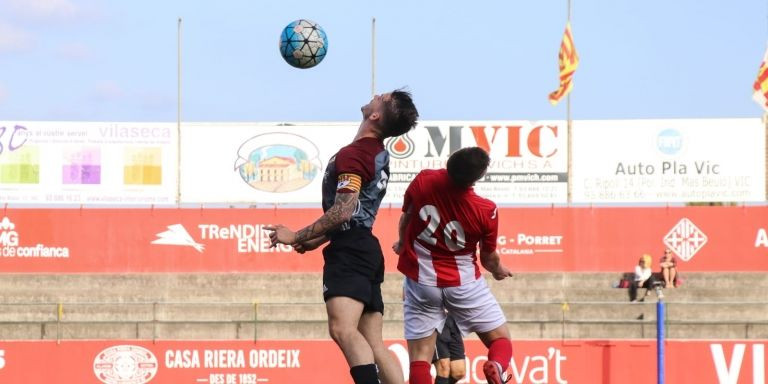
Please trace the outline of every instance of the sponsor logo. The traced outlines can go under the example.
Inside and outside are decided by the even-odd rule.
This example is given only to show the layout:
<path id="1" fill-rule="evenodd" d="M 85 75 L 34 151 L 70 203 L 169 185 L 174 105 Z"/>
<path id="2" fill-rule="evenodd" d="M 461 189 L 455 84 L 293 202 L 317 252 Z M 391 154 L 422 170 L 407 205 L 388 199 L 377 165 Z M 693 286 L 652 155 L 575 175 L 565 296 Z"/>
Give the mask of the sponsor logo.
<path id="1" fill-rule="evenodd" d="M 574 380 L 567 377 L 566 372 L 569 371 L 568 358 L 564 351 L 554 347 L 548 347 L 545 351 L 535 354 L 516 354 L 512 357 L 507 374 L 507 378 L 512 378 L 511 382 L 518 383 L 551 383 L 566 384 Z M 486 356 L 467 353 L 465 357 L 466 374 L 460 382 L 485 383 L 482 367 L 487 360 Z M 406 347 L 398 343 L 394 343 L 388 346 L 388 350 L 393 354 L 403 368 L 405 377 L 409 376 L 409 357 Z"/>
<path id="2" fill-rule="evenodd" d="M 0 244 L 4 246 L 18 246 L 18 234 L 15 230 L 15 224 L 10 221 L 6 216 L 0 222 Z"/>
<path id="3" fill-rule="evenodd" d="M 415 145 L 412 139 L 406 134 L 396 137 L 391 138 L 386 141 L 385 146 L 390 155 L 391 156 L 396 159 L 403 159 L 409 157 L 414 153 L 415 149 Z"/>
<path id="4" fill-rule="evenodd" d="M 181 223 L 167 226 L 168 230 L 157 234 L 158 239 L 151 242 L 153 244 L 188 246 L 192 247 L 202 253 L 204 249 L 204 245 L 195 241 Z"/>
<path id="5" fill-rule="evenodd" d="M 748 360 L 748 355 L 751 353 L 751 358 L 752 370 L 751 375 L 752 383 L 764 383 L 766 370 L 765 363 L 765 345 L 761 343 L 755 343 L 751 345 L 751 352 L 747 348 L 748 344 L 744 343 L 739 343 L 733 344 L 733 350 L 726 352 L 723 344 L 714 343 L 710 345 L 711 355 L 719 383 L 729 383 L 746 382 L 749 378 L 749 373 L 741 373 L 745 360 Z M 744 378 L 744 382 L 739 380 Z M 730 359 L 726 357 L 730 355 Z"/>
<path id="6" fill-rule="evenodd" d="M 184 368 L 182 369 L 197 368 L 233 369 L 244 368 L 300 368 L 300 349 L 253 349 L 246 351 L 233 349 L 199 350 L 184 349 L 180 350 L 169 350 L 165 351 L 165 366 L 171 369 Z"/>
<path id="7" fill-rule="evenodd" d="M 234 241 L 237 253 L 256 253 L 293 252 L 293 247 L 280 243 L 273 247 L 269 235 L 270 231 L 263 229 L 268 224 L 232 224 L 228 225 L 208 224 L 197 224 L 198 233 L 193 237 L 181 223 L 166 226 L 167 230 L 157 233 L 156 238 L 150 244 L 191 247 L 201 253 L 213 241 Z M 199 243 L 196 239 L 200 239 Z"/>
<path id="8" fill-rule="evenodd" d="M 767 232 L 765 228 L 759 228 L 756 235 L 756 239 L 754 245 L 755 248 L 761 247 L 768 248 L 768 230 Z"/>
<path id="9" fill-rule="evenodd" d="M 497 238 L 497 252 L 502 255 L 528 255 L 552 253 L 563 253 L 563 235 L 553 234 L 534 234 L 519 233 L 512 235 L 499 234 Z"/>
<path id="10" fill-rule="evenodd" d="M 234 168 L 241 178 L 248 186 L 261 191 L 274 193 L 296 191 L 310 184 L 315 178 L 321 168 L 318 147 L 312 142 L 302 136 L 286 133 L 267 133 L 250 138 L 243 143 L 238 150 Z"/>
<path id="11" fill-rule="evenodd" d="M 706 234 L 702 231 L 689 219 L 683 217 L 667 234 L 663 240 L 664 244 L 668 247 L 684 261 L 690 260 L 708 241 Z"/>
<path id="12" fill-rule="evenodd" d="M 26 127 L 18 125 L 14 125 L 13 130 L 5 126 L 0 126 L 0 155 L 7 149 L 10 153 L 22 147 L 31 135 Z M 19 134 L 20 137 L 17 141 L 16 134 Z"/>
<path id="13" fill-rule="evenodd" d="M 20 241 L 21 237 L 18 231 L 16 231 L 16 226 L 7 216 L 0 220 L 0 257 L 4 257 L 9 258 L 13 257 L 20 258 L 69 258 L 69 247 L 53 247 L 44 245 L 39 243 L 33 246 L 28 246 L 22 245 Z"/>
<path id="14" fill-rule="evenodd" d="M 119 138 L 131 138 L 154 139 L 171 139 L 171 129 L 168 127 L 163 125 L 155 126 L 144 125 L 140 126 L 135 126 L 124 124 L 112 124 L 110 125 L 99 128 L 99 132 L 102 137 Z"/>
<path id="15" fill-rule="evenodd" d="M 480 123 L 471 125 L 451 125 L 447 127 L 440 125 L 427 125 L 422 127 L 427 131 L 427 145 L 424 157 L 447 157 L 458 149 L 474 145 L 481 147 L 494 157 L 501 155 L 506 158 L 517 158 L 540 159 L 551 158 L 557 154 L 559 147 L 562 143 L 558 140 L 559 130 L 557 125 L 544 125 L 528 124 L 522 125 L 486 124 Z"/>
<path id="16" fill-rule="evenodd" d="M 118 345 L 103 350 L 95 357 L 93 367 L 94 373 L 101 382 L 108 384 L 141 384 L 148 383 L 156 375 L 158 367 L 158 361 L 152 352 L 142 347 L 133 345 Z"/>
<path id="17" fill-rule="evenodd" d="M 674 155 L 678 153 L 682 148 L 683 144 L 683 140 L 682 136 L 680 132 L 674 129 L 666 129 L 658 133 L 656 140 L 656 144 L 658 149 L 662 154 L 669 155 Z"/>
<path id="18" fill-rule="evenodd" d="M 567 179 L 565 152 L 565 135 L 562 135 L 558 125 L 543 124 L 530 122 L 459 124 L 461 123 L 439 122 L 434 124 L 420 125 L 407 134 L 384 141 L 390 156 L 390 181 L 395 188 L 391 190 L 386 199 L 396 198 L 405 192 L 406 185 L 422 170 L 444 168 L 450 155 L 459 149 L 474 146 L 484 149 L 491 157 L 487 175 L 477 185 L 488 197 L 515 200 L 512 194 L 521 198 L 534 195 L 541 199 L 557 198 L 554 189 L 560 189 L 555 184 L 565 183 Z M 552 183 L 552 186 L 543 187 L 543 183 Z M 517 184 L 510 188 L 510 183 Z M 524 184 L 535 184 L 530 186 Z"/>

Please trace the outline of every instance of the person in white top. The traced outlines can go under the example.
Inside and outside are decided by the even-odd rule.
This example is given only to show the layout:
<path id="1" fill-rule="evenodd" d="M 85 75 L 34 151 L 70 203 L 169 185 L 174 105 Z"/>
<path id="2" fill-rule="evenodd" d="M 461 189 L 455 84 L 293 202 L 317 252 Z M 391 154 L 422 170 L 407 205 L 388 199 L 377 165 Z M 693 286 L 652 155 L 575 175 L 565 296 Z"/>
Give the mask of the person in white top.
<path id="1" fill-rule="evenodd" d="M 658 298 L 661 299 L 664 297 L 661 291 L 660 285 L 656 278 L 654 277 L 651 268 L 652 258 L 649 254 L 645 254 L 640 257 L 637 265 L 635 266 L 634 279 L 629 289 L 630 301 L 637 302 L 637 290 L 640 288 L 646 288 L 645 296 L 650 295 L 650 290 L 655 288 Z"/>

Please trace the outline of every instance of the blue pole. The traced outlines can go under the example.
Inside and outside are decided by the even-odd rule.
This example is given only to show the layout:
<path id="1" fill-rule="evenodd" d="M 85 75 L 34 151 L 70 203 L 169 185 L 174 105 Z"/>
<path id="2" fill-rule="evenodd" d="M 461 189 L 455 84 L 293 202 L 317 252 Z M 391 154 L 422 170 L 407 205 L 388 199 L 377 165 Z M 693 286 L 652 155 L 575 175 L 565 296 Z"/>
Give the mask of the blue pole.
<path id="1" fill-rule="evenodd" d="M 664 331 L 665 309 L 665 305 L 662 299 L 659 299 L 657 303 L 657 344 L 657 384 L 664 384 L 665 380 L 665 338 Z"/>

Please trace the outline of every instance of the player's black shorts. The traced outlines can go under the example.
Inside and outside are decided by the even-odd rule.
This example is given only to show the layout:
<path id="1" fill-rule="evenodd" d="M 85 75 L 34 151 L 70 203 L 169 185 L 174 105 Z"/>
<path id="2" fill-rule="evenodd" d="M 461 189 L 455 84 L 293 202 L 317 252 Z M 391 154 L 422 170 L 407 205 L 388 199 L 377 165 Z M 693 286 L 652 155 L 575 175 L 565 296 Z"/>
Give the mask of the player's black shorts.
<path id="1" fill-rule="evenodd" d="M 323 273 L 323 290 L 324 300 L 337 296 L 349 297 L 359 301 L 365 305 L 364 312 L 379 312 L 383 314 L 384 306 L 380 288 L 384 275 L 384 261 L 380 243 L 370 230 L 365 228 L 353 228 L 333 235 L 328 246 L 323 249 L 324 264 Z"/>
<path id="2" fill-rule="evenodd" d="M 442 333 L 438 334 L 436 345 L 435 354 L 432 362 L 434 363 L 440 359 L 448 358 L 452 361 L 457 360 L 463 360 L 465 357 L 465 351 L 462 336 L 453 318 L 449 316 L 447 319 Z"/>

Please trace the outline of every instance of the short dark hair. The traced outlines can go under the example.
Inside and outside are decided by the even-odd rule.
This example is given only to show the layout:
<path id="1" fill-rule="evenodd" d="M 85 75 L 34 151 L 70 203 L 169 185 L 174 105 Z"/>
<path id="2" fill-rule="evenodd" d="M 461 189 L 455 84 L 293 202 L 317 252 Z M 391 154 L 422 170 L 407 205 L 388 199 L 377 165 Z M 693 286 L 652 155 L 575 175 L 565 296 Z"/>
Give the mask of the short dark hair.
<path id="1" fill-rule="evenodd" d="M 470 187 L 484 175 L 490 163 L 490 158 L 487 152 L 483 149 L 479 147 L 467 147 L 458 150 L 451 154 L 447 162 L 447 171 L 454 183 L 460 187 L 466 188 Z"/>
<path id="2" fill-rule="evenodd" d="M 399 136 L 406 133 L 415 127 L 419 118 L 419 114 L 412 99 L 411 93 L 403 89 L 398 89 L 391 92 L 391 98 L 386 104 L 385 112 L 382 116 L 382 120 L 381 125 L 383 129 L 384 138 Z"/>

